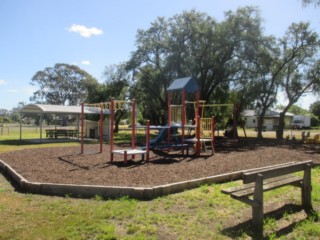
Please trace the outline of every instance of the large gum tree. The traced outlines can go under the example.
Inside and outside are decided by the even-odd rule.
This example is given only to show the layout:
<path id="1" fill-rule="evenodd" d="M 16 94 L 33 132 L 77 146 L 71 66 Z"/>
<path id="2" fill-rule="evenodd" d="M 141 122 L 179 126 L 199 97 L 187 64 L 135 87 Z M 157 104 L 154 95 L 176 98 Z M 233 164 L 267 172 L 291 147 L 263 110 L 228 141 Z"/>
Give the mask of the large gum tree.
<path id="1" fill-rule="evenodd" d="M 39 71 L 32 77 L 31 81 L 31 85 L 35 86 L 39 89 L 34 92 L 30 100 L 39 103 L 43 103 L 61 105 L 78 105 L 82 102 L 85 101 L 88 95 L 92 94 L 92 90 L 98 85 L 98 81 L 85 71 L 74 65 L 65 64 L 55 64 L 54 67 L 48 67 L 41 71 Z"/>
<path id="2" fill-rule="evenodd" d="M 138 31 L 136 41 L 137 49 L 133 52 L 127 68 L 133 71 L 135 82 L 131 87 L 139 97 L 144 108 L 144 117 L 152 119 L 154 124 L 164 124 L 166 120 L 165 114 L 167 105 L 166 98 L 166 90 L 173 79 L 189 76 L 195 76 L 199 82 L 201 99 L 217 103 L 221 103 L 226 100 L 231 88 L 237 87 L 239 80 L 246 81 L 250 75 L 251 61 L 253 61 L 256 49 L 259 45 L 262 32 L 260 12 L 255 8 L 251 7 L 239 8 L 235 13 L 230 11 L 225 14 L 225 20 L 218 22 L 206 14 L 193 10 L 176 15 L 169 19 L 159 18 L 151 24 L 150 29 Z"/>

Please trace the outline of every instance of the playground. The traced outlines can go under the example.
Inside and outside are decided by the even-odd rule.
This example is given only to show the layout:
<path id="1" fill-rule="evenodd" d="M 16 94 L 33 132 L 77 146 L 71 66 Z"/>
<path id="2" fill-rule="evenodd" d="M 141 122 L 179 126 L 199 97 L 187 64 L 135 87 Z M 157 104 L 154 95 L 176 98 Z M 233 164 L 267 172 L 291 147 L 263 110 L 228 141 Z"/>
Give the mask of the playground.
<path id="1" fill-rule="evenodd" d="M 167 125 L 161 126 L 151 126 L 148 119 L 144 127 L 136 124 L 136 99 L 117 100 L 113 99 L 109 102 L 91 104 L 84 103 L 73 112 L 78 115 L 76 129 L 70 130 L 68 126 L 61 128 L 56 126 L 46 131 L 46 141 L 42 139 L 43 126 L 40 126 L 40 142 L 35 140 L 39 147 L 26 147 L 13 151 L 4 151 L 0 155 L 0 168 L 4 175 L 16 185 L 18 191 L 34 194 L 66 196 L 102 199 L 133 199 L 158 201 L 162 197 L 195 189 L 207 194 L 219 183 L 231 186 L 216 188 L 223 193 L 232 196 L 240 196 L 238 200 L 250 205 L 252 209 L 252 227 L 241 227 L 250 217 L 248 213 L 239 215 L 238 224 L 234 225 L 234 219 L 225 218 L 223 234 L 232 236 L 246 228 L 246 235 L 263 236 L 264 210 L 278 213 L 273 206 L 276 202 L 263 200 L 263 192 L 290 185 L 301 187 L 301 205 L 297 210 L 300 219 L 307 219 L 318 211 L 318 204 L 312 211 L 312 197 L 311 168 L 320 164 L 320 147 L 318 143 L 319 134 L 291 131 L 283 141 L 272 138 L 258 139 L 250 136 L 242 124 L 236 104 L 207 104 L 199 98 L 199 90 L 193 78 L 183 78 L 173 82 L 168 91 Z M 114 130 L 116 114 L 125 110 L 131 118 L 130 124 L 116 134 Z M 89 127 L 89 136 L 99 134 L 97 139 L 85 139 L 85 114 L 98 114 L 96 128 Z M 232 180 L 242 180 L 248 184 L 234 186 Z M 286 176 L 304 169 L 304 176 Z M 63 145 L 53 145 L 58 140 L 65 141 Z M 188 205 L 188 212 L 195 207 L 194 203 Z M 232 201 L 226 209 L 238 205 Z M 110 135 L 108 139 L 103 139 L 106 132 Z M 42 147 L 49 141 L 49 148 Z M 193 94 L 193 100 L 186 99 Z M 20 123 L 20 144 L 22 143 Z M 66 144 L 69 140 L 74 142 L 70 145 Z M 285 205 L 278 201 L 277 206 Z M 301 213 L 301 207 L 307 215 Z M 46 106 L 35 106 L 45 109 Z M 220 206 L 214 209 L 219 212 Z M 263 175 L 267 180 L 263 183 Z M 213 206 L 212 202 L 205 206 Z M 286 203 L 284 209 L 290 207 Z M 250 176 L 248 181 L 244 176 Z M 220 193 L 212 199 L 217 199 Z M 282 191 L 283 196 L 288 193 Z M 250 180 L 255 177 L 259 180 Z"/>
<path id="2" fill-rule="evenodd" d="M 81 111 L 80 146 L 28 149 L 0 154 L 0 158 L 28 181 L 32 182 L 62 184 L 92 185 L 126 187 L 152 187 L 199 179 L 251 169 L 295 161 L 313 160 L 315 164 L 320 162 L 320 148 L 313 144 L 302 144 L 302 141 L 265 139 L 260 140 L 255 138 L 248 137 L 244 128 L 242 138 L 238 133 L 242 126 L 237 126 L 239 115 L 235 104 L 207 104 L 199 99 L 199 87 L 193 76 L 174 80 L 168 89 L 168 118 L 166 126 L 151 126 L 148 120 L 147 125 L 141 127 L 144 132 L 145 138 L 142 142 L 137 143 L 136 108 L 136 100 L 116 100 L 112 98 L 110 102 L 91 104 L 82 104 Z M 131 123 L 131 128 L 127 129 L 130 136 L 124 144 L 115 144 L 113 127 L 116 113 L 124 109 L 130 113 Z M 86 113 L 96 113 L 99 117 L 99 144 L 85 144 L 84 137 L 84 122 Z M 217 120 L 227 118 L 221 112 L 227 113 L 230 118 L 228 134 L 219 134 Z M 105 113 L 110 114 L 110 137 L 108 143 L 104 143 L 103 135 L 104 131 Z M 158 136 L 151 135 L 150 131 L 157 128 Z M 210 114 L 205 116 L 205 111 Z M 80 113 L 79 109 L 75 112 Z"/>
<path id="3" fill-rule="evenodd" d="M 174 151 L 165 154 L 161 151 L 155 151 L 150 154 L 150 162 L 142 161 L 138 158 L 134 160 L 130 160 L 125 165 L 121 155 L 115 155 L 114 161 L 110 163 L 110 153 L 108 144 L 104 146 L 105 150 L 99 154 L 99 144 L 86 145 L 86 154 L 79 154 L 79 147 L 63 147 L 28 149 L 0 154 L 0 159 L 7 163 L 27 180 L 33 182 L 89 185 L 117 186 L 130 187 L 150 187 L 191 180 L 249 169 L 295 161 L 302 161 L 311 159 L 316 163 L 320 163 L 320 149 L 318 145 L 310 144 L 303 144 L 300 142 L 280 142 L 273 139 L 268 139 L 258 140 L 254 138 L 240 138 L 234 146 L 233 141 L 223 138 L 217 138 L 216 143 L 216 153 L 213 155 L 196 157 L 192 155 L 188 156 L 182 156 L 179 151 Z"/>

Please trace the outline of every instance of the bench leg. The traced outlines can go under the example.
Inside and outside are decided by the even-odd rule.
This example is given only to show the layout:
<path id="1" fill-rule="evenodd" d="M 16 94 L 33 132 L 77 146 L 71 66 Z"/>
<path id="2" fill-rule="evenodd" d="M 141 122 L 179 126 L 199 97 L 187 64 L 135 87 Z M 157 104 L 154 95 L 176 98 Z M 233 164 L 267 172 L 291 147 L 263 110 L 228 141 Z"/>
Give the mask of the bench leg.
<path id="1" fill-rule="evenodd" d="M 312 210 L 311 193 L 312 188 L 311 185 L 311 165 L 308 164 L 305 169 L 304 172 L 304 176 L 301 190 L 302 198 L 302 206 L 307 213 L 308 213 Z"/>
<path id="2" fill-rule="evenodd" d="M 127 151 L 124 151 L 124 163 L 127 164 Z"/>
<path id="3" fill-rule="evenodd" d="M 263 232 L 263 176 L 260 174 L 258 174 L 255 184 L 255 188 L 253 197 L 252 214 L 252 221 L 255 228 L 261 233 Z"/>

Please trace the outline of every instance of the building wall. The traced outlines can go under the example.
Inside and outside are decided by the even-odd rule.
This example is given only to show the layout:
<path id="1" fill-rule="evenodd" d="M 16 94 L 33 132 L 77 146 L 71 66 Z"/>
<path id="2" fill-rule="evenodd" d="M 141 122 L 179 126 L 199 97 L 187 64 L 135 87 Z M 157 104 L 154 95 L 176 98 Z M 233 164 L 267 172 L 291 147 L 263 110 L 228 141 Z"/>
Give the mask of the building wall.
<path id="1" fill-rule="evenodd" d="M 248 117 L 244 117 L 245 122 L 245 126 L 248 128 L 256 128 L 257 126 L 257 117 L 255 116 L 246 116 Z"/>
<path id="2" fill-rule="evenodd" d="M 278 128 L 279 124 L 279 117 L 266 117 L 264 120 L 263 125 L 266 130 L 275 130 Z M 258 120 L 256 116 L 247 116 L 242 118 L 246 121 L 245 127 L 246 126 L 248 128 L 256 128 Z M 290 128 L 290 125 L 291 127 L 293 117 L 290 116 L 286 116 L 285 119 L 285 128 Z"/>
<path id="3" fill-rule="evenodd" d="M 89 138 L 99 138 L 100 136 L 100 121 L 94 121 L 86 120 L 85 122 L 84 133 L 84 137 Z M 107 118 L 104 120 L 103 129 L 103 138 L 105 139 L 109 139 L 110 133 L 110 123 L 109 118 Z"/>

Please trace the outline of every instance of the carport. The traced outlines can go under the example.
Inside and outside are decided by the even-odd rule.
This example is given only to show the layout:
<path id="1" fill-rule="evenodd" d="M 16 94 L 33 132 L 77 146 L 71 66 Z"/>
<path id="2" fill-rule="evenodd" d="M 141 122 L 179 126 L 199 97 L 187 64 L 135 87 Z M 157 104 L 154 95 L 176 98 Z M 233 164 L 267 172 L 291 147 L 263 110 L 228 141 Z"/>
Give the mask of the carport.
<path id="1" fill-rule="evenodd" d="M 23 107 L 20 111 L 20 142 L 22 139 L 22 118 L 23 114 L 29 114 L 27 113 L 35 114 L 39 114 L 40 116 L 40 125 L 39 123 L 40 131 L 40 141 L 41 143 L 43 139 L 42 135 L 43 131 L 43 117 L 45 114 L 64 115 L 76 115 L 77 119 L 77 128 L 78 132 L 79 132 L 81 112 L 81 106 L 70 106 L 58 105 L 38 104 L 28 104 Z M 87 114 L 96 114 L 94 115 L 100 114 L 100 108 L 86 107 L 84 107 L 84 113 Z M 111 111 L 105 110 L 103 112 L 104 115 L 109 115 Z M 55 123 L 55 127 L 56 129 L 56 125 Z"/>

